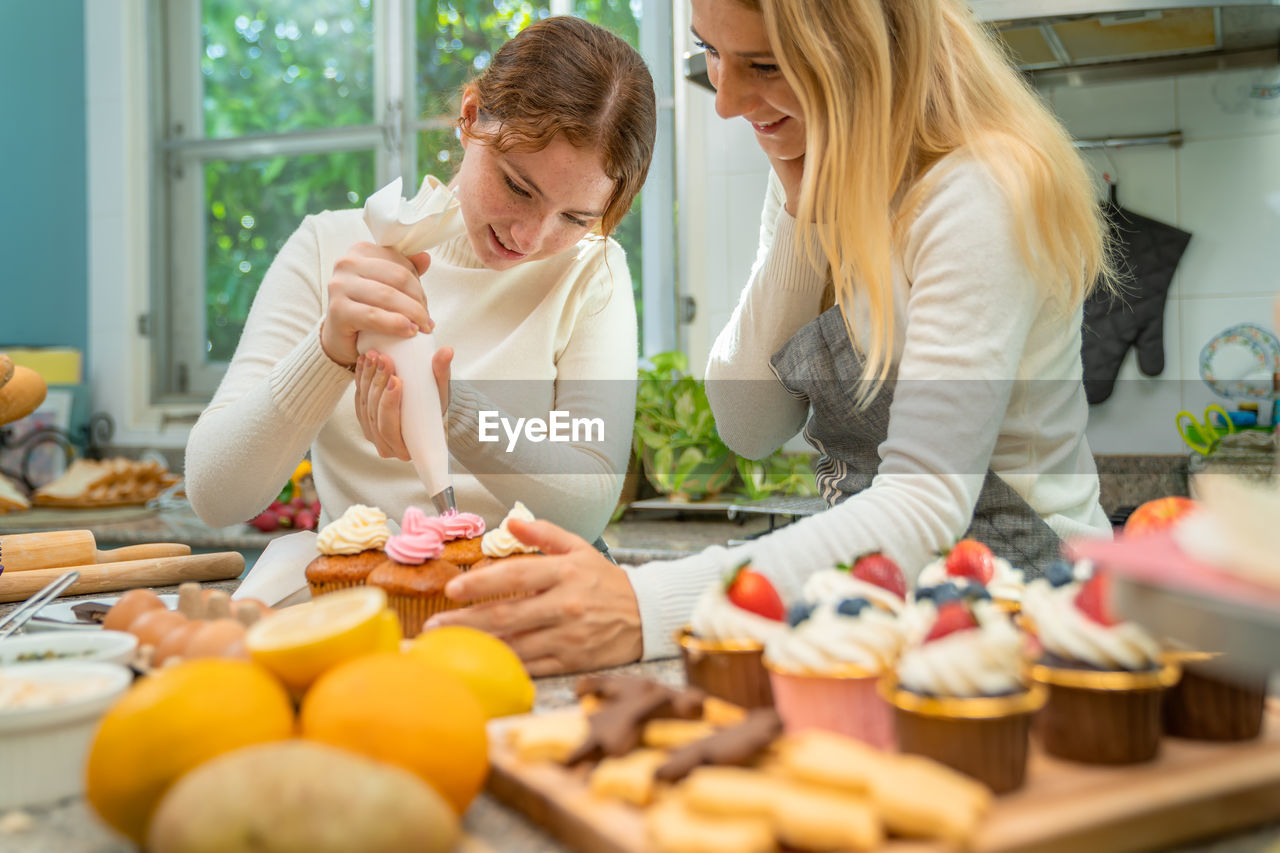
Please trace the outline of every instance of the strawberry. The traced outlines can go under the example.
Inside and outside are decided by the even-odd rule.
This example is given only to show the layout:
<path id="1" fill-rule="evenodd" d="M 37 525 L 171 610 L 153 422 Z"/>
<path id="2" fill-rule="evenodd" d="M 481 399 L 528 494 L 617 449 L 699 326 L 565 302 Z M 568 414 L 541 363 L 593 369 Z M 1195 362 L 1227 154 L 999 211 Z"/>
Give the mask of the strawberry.
<path id="1" fill-rule="evenodd" d="M 1096 574 L 1081 586 L 1074 600 L 1076 607 L 1089 618 L 1104 626 L 1111 626 L 1120 621 L 1111 610 L 1109 602 L 1109 585 L 1106 574 Z"/>
<path id="2" fill-rule="evenodd" d="M 749 564 L 743 564 L 734 572 L 727 586 L 727 596 L 730 602 L 736 606 L 765 618 L 780 622 L 785 620 L 786 610 L 780 597 L 770 582 L 762 575 L 748 568 Z"/>
<path id="3" fill-rule="evenodd" d="M 903 573 L 894 561 L 880 552 L 874 552 L 858 557 L 849 570 L 852 576 L 891 592 L 905 601 L 907 586 Z"/>
<path id="4" fill-rule="evenodd" d="M 962 601 L 949 601 L 938 608 L 936 620 L 925 638 L 925 642 L 936 640 L 957 631 L 973 629 L 979 627 L 968 607 Z"/>
<path id="5" fill-rule="evenodd" d="M 984 585 L 990 582 L 995 570 L 993 553 L 986 545 L 976 540 L 962 538 L 946 555 L 945 568 L 948 575 L 959 576 L 971 578 Z"/>

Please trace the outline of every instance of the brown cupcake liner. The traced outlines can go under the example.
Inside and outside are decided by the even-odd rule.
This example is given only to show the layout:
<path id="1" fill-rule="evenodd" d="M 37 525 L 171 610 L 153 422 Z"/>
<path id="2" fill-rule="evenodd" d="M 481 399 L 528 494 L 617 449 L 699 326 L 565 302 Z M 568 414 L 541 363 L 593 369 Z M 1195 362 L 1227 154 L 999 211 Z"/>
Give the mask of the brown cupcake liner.
<path id="1" fill-rule="evenodd" d="M 1163 708 L 1163 726 L 1166 734 L 1184 738 L 1217 741 L 1238 741 L 1256 738 L 1261 734 L 1268 685 L 1266 677 L 1229 681 L 1189 666 L 1183 669 L 1181 680 L 1165 694 Z"/>
<path id="2" fill-rule="evenodd" d="M 708 642 L 693 636 L 686 627 L 676 636 L 688 683 L 705 691 L 711 695 L 745 708 L 773 707 L 774 701 L 768 673 L 763 663 L 763 645 L 756 643 L 739 643 L 729 644 Z"/>
<path id="3" fill-rule="evenodd" d="M 1048 686 L 1049 696 L 1037 727 L 1046 752 L 1056 757 L 1084 763 L 1114 765 L 1139 763 L 1153 760 L 1158 753 L 1162 728 L 1161 709 L 1164 690 L 1178 680 L 1179 668 L 1170 662 L 1160 669 L 1147 672 L 1100 672 L 1038 665 L 1032 668 L 1032 677 Z"/>
<path id="4" fill-rule="evenodd" d="M 329 582 L 309 582 L 310 591 L 313 598 L 322 595 L 341 590 L 365 585 L 364 579 L 359 581 Z"/>
<path id="5" fill-rule="evenodd" d="M 441 593 L 427 596 L 416 596 L 388 594 L 388 605 L 396 614 L 400 621 L 403 638 L 408 639 L 415 637 L 422 632 L 423 625 L 433 614 L 494 601 L 498 601 L 523 597 L 522 595 L 514 594 L 478 599 L 472 602 L 457 602 Z"/>

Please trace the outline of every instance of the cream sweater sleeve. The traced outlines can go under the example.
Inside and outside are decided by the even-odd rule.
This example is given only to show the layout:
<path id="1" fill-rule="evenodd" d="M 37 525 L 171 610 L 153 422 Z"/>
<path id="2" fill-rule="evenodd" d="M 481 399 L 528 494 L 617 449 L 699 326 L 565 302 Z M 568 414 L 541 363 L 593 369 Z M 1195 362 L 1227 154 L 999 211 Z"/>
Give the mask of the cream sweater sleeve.
<path id="1" fill-rule="evenodd" d="M 289 239 L 270 266 L 255 297 L 239 345 L 216 394 L 190 432 L 185 463 L 186 490 L 194 512 L 210 526 L 226 526 L 251 519 L 275 498 L 351 383 L 354 374 L 330 360 L 319 345 L 318 332 L 322 316 L 320 254 L 314 220 L 309 216 Z"/>
<path id="2" fill-rule="evenodd" d="M 754 459 L 764 458 L 796 434 L 804 426 L 808 405 L 792 396 L 779 384 L 770 367 L 770 358 L 804 325 L 819 315 L 826 274 L 826 262 L 810 262 L 822 258 L 815 240 L 811 257 L 796 241 L 796 219 L 785 212 L 785 195 L 778 177 L 771 172 L 761 223 L 757 258 L 735 311 L 713 345 L 706 370 L 706 390 L 721 437 L 736 454 Z"/>
<path id="3" fill-rule="evenodd" d="M 598 422 L 600 429 L 583 427 L 575 436 L 567 426 L 560 432 L 571 440 L 558 442 L 519 440 L 507 451 L 507 437 L 500 432 L 498 443 L 480 442 L 479 412 L 489 411 L 508 418 L 495 403 L 465 381 L 452 383 L 447 425 L 451 453 L 501 502 L 509 507 L 520 499 L 539 518 L 550 520 L 590 540 L 596 538 L 604 528 L 618 500 L 628 461 L 634 418 L 637 351 L 637 321 L 625 254 L 617 244 L 609 240 L 585 275 L 567 343 L 557 357 L 553 407 L 571 421 Z"/>
<path id="4" fill-rule="evenodd" d="M 885 550 L 912 579 L 937 551 L 957 540 L 968 526 L 1007 407 L 1013 379 L 1028 342 L 1028 332 L 1045 299 L 1020 258 L 1011 211 L 999 188 L 978 163 L 963 163 L 950 170 L 924 204 L 909 232 L 900 263 L 909 288 L 904 349 L 898 368 L 899 382 L 876 477 L 869 488 L 832 508 L 733 550 L 715 548 L 677 562 L 648 564 L 629 571 L 642 616 L 645 658 L 674 655 L 673 634 L 688 619 L 700 590 L 724 570 L 747 559 L 773 580 L 784 600 L 794 600 L 809 573 L 872 550 Z M 757 403 L 757 417 L 767 408 Z"/>

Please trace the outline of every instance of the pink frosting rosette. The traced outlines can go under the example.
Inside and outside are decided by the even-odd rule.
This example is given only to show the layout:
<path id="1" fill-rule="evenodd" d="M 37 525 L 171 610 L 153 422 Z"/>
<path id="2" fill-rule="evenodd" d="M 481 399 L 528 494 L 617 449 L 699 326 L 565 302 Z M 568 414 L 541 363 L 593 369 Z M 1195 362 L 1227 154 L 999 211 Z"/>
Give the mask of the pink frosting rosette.
<path id="1" fill-rule="evenodd" d="M 461 512 L 454 510 L 445 513 L 437 518 L 441 526 L 445 542 L 461 539 L 467 539 L 481 536 L 485 531 L 485 523 L 482 517 L 473 513 Z"/>
<path id="2" fill-rule="evenodd" d="M 388 538 L 384 550 L 390 558 L 399 563 L 408 565 L 421 564 L 429 560 L 440 556 L 443 550 L 444 538 L 443 526 L 439 518 L 426 516 L 419 508 L 411 506 L 405 510 L 401 525 L 402 533 Z"/>

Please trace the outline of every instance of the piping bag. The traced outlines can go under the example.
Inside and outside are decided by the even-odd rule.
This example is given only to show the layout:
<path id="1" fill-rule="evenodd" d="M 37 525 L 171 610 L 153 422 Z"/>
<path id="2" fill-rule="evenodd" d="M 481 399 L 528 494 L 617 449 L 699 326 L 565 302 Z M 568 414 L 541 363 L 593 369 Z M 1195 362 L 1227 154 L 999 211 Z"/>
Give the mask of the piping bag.
<path id="1" fill-rule="evenodd" d="M 357 336 L 357 350 L 362 355 L 372 348 L 390 357 L 403 383 L 401 410 L 402 435 L 418 477 L 427 488 L 437 514 L 456 509 L 443 418 L 440 413 L 437 384 L 430 366 L 437 348 L 432 334 L 421 332 L 410 338 L 365 331 Z M 402 198 L 402 182 L 400 177 L 367 198 L 364 208 L 364 219 L 376 243 L 396 250 L 407 256 L 427 251 L 465 232 L 465 225 L 458 202 L 449 188 L 432 176 L 427 176 L 413 199 Z"/>

